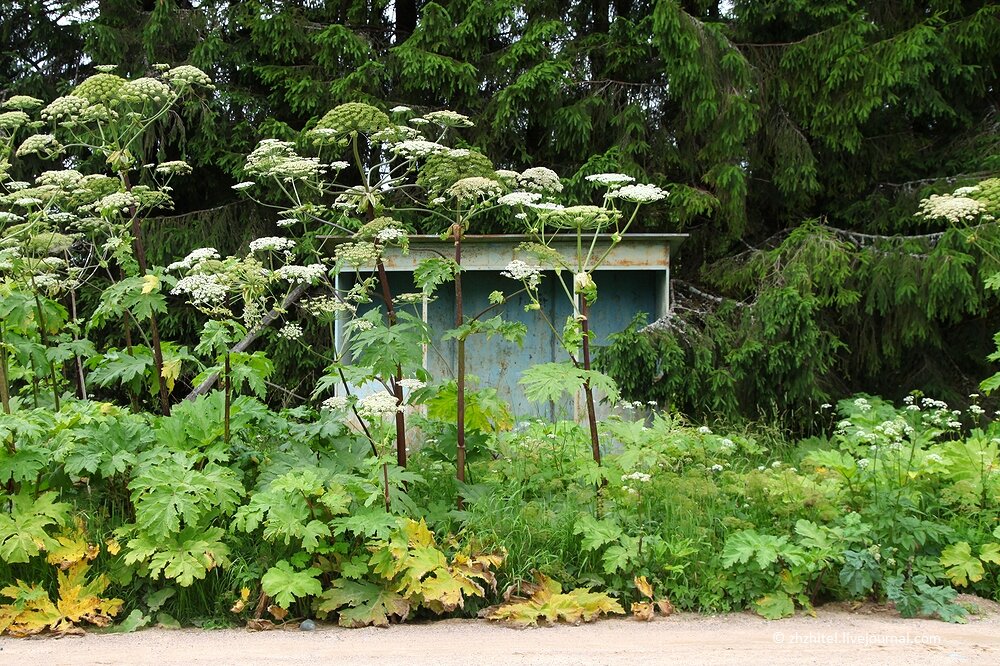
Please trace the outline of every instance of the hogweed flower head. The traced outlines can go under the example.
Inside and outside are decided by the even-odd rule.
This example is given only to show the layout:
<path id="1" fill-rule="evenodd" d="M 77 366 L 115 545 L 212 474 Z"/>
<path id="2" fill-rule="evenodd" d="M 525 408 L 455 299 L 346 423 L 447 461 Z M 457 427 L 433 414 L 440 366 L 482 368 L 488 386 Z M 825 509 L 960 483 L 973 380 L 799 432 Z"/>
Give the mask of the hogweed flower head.
<path id="1" fill-rule="evenodd" d="M 544 193 L 557 193 L 562 191 L 563 187 L 557 173 L 552 170 L 545 167 L 534 167 L 526 170 L 521 173 L 518 178 L 518 182 L 521 187 L 527 190 Z"/>
<path id="2" fill-rule="evenodd" d="M 448 189 L 448 193 L 460 202 L 475 202 L 479 200 L 487 200 L 503 194 L 503 186 L 495 180 L 478 176 L 473 176 L 459 179 Z"/>
<path id="3" fill-rule="evenodd" d="M 64 120 L 78 120 L 81 113 L 89 104 L 88 99 L 72 95 L 57 98 L 47 105 L 40 113 L 40 118 L 45 121 L 54 122 L 58 122 Z"/>
<path id="4" fill-rule="evenodd" d="M 185 161 L 181 160 L 173 160 L 160 163 L 155 167 L 155 171 L 160 174 L 167 175 L 190 175 L 193 171 L 192 167 Z"/>
<path id="5" fill-rule="evenodd" d="M 630 184 L 611 191 L 605 196 L 608 198 L 619 199 L 636 203 L 649 203 L 661 200 L 668 196 L 668 192 L 652 184 Z"/>
<path id="6" fill-rule="evenodd" d="M 285 251 L 290 250 L 295 247 L 295 241 L 291 239 L 280 237 L 264 237 L 253 240 L 249 244 L 249 248 L 250 252 L 271 251 Z"/>
<path id="7" fill-rule="evenodd" d="M 425 113 L 423 118 L 432 123 L 444 127 L 472 127 L 474 124 L 468 116 L 451 110 L 443 110 Z"/>
<path id="8" fill-rule="evenodd" d="M 526 283 L 530 287 L 535 287 L 540 283 L 541 277 L 540 267 L 529 265 L 523 261 L 515 259 L 509 262 L 501 274 L 506 277 Z"/>
<path id="9" fill-rule="evenodd" d="M 987 220 L 992 219 L 983 203 L 967 196 L 947 195 L 932 195 L 928 198 L 921 201 L 918 212 L 914 216 L 927 220 L 934 220 L 943 219 L 952 224 L 975 221 L 980 218 Z"/>
<path id="10" fill-rule="evenodd" d="M 220 259 L 220 254 L 215 248 L 209 247 L 196 249 L 189 253 L 183 260 L 172 263 L 167 267 L 167 271 L 174 271 L 182 269 L 190 270 L 198 267 L 206 261 Z"/>
<path id="11" fill-rule="evenodd" d="M 334 130 L 336 138 L 345 138 L 353 134 L 361 134 L 370 135 L 388 127 L 391 123 L 389 117 L 383 112 L 370 104 L 352 102 L 340 105 L 326 113 L 315 126 L 317 130 L 327 129 Z"/>
<path id="12" fill-rule="evenodd" d="M 197 86 L 209 89 L 215 89 L 212 80 L 205 72 L 198 68 L 190 65 L 181 65 L 171 69 L 163 74 L 163 78 L 172 84 L 179 87 L 189 86 L 193 87 Z"/>
<path id="13" fill-rule="evenodd" d="M 32 110 L 44 104 L 43 100 L 31 96 L 23 95 L 14 95 L 3 102 L 0 107 L 22 111 Z"/>
<path id="14" fill-rule="evenodd" d="M 314 284 L 323 278 L 326 273 L 326 267 L 320 263 L 316 263 L 305 266 L 293 265 L 282 266 L 274 272 L 280 278 L 296 284 Z"/>
<path id="15" fill-rule="evenodd" d="M 615 173 L 602 173 L 585 176 L 585 180 L 600 185 L 610 186 L 634 182 L 634 178 L 625 174 Z"/>
<path id="16" fill-rule="evenodd" d="M 62 144 L 51 134 L 36 134 L 26 138 L 20 145 L 16 152 L 16 156 L 21 157 L 29 155 L 36 154 L 40 157 L 50 159 L 59 155 L 65 150 Z"/>

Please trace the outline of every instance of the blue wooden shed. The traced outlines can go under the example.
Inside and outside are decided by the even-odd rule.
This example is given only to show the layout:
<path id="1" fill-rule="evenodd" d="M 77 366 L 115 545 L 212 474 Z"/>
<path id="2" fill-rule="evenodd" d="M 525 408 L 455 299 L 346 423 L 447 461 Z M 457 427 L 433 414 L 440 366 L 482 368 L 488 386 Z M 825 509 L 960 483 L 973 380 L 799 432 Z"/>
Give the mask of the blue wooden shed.
<path id="1" fill-rule="evenodd" d="M 598 237 L 594 257 L 610 251 L 594 275 L 599 297 L 591 308 L 590 323 L 597 345 L 606 344 L 608 336 L 626 328 L 636 313 L 647 312 L 653 321 L 667 313 L 670 303 L 670 255 L 685 238 L 684 234 L 628 234 L 612 248 L 610 237 Z M 553 418 L 580 418 L 585 414 L 581 397 L 565 404 L 547 405 L 530 402 L 517 384 L 523 370 L 535 364 L 569 359 L 538 313 L 524 310 L 530 299 L 523 293 L 490 312 L 511 321 L 522 321 L 529 328 L 522 347 L 498 338 L 488 339 L 474 335 L 467 344 L 467 373 L 478 377 L 480 387 L 493 387 L 511 403 L 515 415 Z M 521 235 L 464 236 L 462 260 L 464 310 L 468 316 L 489 308 L 489 293 L 498 290 L 510 295 L 520 289 L 520 283 L 501 274 L 508 263 L 517 258 L 543 269 L 550 269 L 518 249 L 532 238 Z M 446 286 L 417 306 L 436 337 L 424 351 L 424 366 L 435 379 L 454 378 L 455 343 L 441 341 L 440 334 L 454 326 L 454 291 Z M 414 286 L 413 271 L 427 257 L 453 257 L 454 241 L 420 235 L 409 238 L 409 252 L 403 255 L 398 248 L 387 248 L 383 258 L 393 294 L 420 291 Z M 572 312 L 572 306 L 551 270 L 544 272 L 538 295 L 549 319 L 559 327 Z M 572 265 L 577 249 L 575 236 L 556 237 L 549 246 L 563 254 Z M 338 289 L 348 289 L 356 277 L 342 272 L 338 277 Z M 345 344 L 345 320 L 340 320 L 335 332 L 339 347 Z M 607 406 L 598 409 L 606 413 Z"/>

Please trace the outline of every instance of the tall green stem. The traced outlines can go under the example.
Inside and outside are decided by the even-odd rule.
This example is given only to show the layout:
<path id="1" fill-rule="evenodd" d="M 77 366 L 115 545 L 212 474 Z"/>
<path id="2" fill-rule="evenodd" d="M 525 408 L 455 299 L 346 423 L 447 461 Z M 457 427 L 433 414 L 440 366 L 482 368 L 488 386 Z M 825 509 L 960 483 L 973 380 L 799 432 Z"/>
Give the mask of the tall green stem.
<path id="1" fill-rule="evenodd" d="M 37 323 L 41 342 L 44 348 L 48 349 L 48 340 L 47 325 L 39 295 L 33 282 L 32 288 L 36 309 L 38 319 Z M 58 384 L 54 365 L 51 360 L 47 360 L 55 411 L 60 411 L 60 404 Z"/>
<path id="2" fill-rule="evenodd" d="M 232 392 L 230 352 L 227 350 L 224 363 L 225 381 L 224 388 L 224 442 L 228 448 L 230 441 L 230 428 L 231 412 Z"/>

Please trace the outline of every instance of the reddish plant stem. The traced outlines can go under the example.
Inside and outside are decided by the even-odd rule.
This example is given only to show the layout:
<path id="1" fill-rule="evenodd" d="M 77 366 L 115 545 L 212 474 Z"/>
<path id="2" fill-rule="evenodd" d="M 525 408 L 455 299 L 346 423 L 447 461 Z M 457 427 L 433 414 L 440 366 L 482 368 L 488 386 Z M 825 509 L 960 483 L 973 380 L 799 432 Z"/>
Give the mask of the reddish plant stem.
<path id="1" fill-rule="evenodd" d="M 588 420 L 594 461 L 599 465 L 601 464 L 601 455 L 595 406 L 592 387 L 589 378 L 584 385 L 587 406 Z M 582 329 L 583 364 L 585 370 L 589 372 L 591 368 L 589 317 L 589 308 L 585 296 L 580 295 L 580 309 L 582 317 L 581 325 Z"/>
<path id="2" fill-rule="evenodd" d="M 75 355 L 76 377 L 78 398 L 84 401 L 87 397 L 86 382 L 82 358 L 78 355 Z M 79 341 L 76 331 L 76 322 L 78 313 L 75 288 L 71 288 L 69 292 L 70 308 L 70 314 L 74 325 L 72 334 L 74 341 Z M 64 252 L 64 258 L 68 265 L 70 258 L 68 252 Z"/>
<path id="3" fill-rule="evenodd" d="M 383 473 L 383 491 L 385 508 L 387 513 L 391 513 L 391 502 L 389 488 L 388 463 L 383 463 L 382 469 Z"/>
<path id="4" fill-rule="evenodd" d="M 155 377 L 161 404 L 161 411 L 164 416 L 169 416 L 170 412 L 169 396 L 165 381 L 163 381 L 163 360 L 162 347 L 156 314 L 150 311 L 150 337 L 153 350 Z M 140 220 L 135 205 L 129 208 L 131 219 L 131 229 L 133 236 L 136 259 L 142 274 L 146 274 L 148 267 Z M 123 171 L 121 175 L 127 192 L 131 192 L 132 188 L 127 171 Z"/>
<path id="5" fill-rule="evenodd" d="M 397 323 L 397 317 L 394 307 L 391 293 L 388 282 L 387 273 L 380 257 L 377 262 L 377 269 L 383 297 L 387 310 L 388 324 L 389 328 Z M 401 467 L 406 467 L 407 459 L 405 425 L 405 416 L 402 411 L 397 411 L 395 415 L 397 464 Z M 401 365 L 397 364 L 396 369 L 396 375 L 392 383 L 393 393 L 399 406 L 403 406 L 402 373 Z"/>
<path id="6" fill-rule="evenodd" d="M 459 336 L 456 340 L 456 355 L 457 373 L 456 382 L 457 404 L 457 438 L 456 477 L 460 486 L 465 483 L 466 452 L 465 411 L 466 365 L 465 360 L 465 337 Z M 461 270 L 455 272 L 455 328 L 461 327 L 464 321 L 462 282 Z M 461 224 L 455 224 L 452 228 L 455 244 L 455 262 L 460 268 L 462 259 L 461 251 L 462 229 Z M 464 507 L 464 501 L 459 488 L 457 496 L 457 508 L 461 511 Z"/>

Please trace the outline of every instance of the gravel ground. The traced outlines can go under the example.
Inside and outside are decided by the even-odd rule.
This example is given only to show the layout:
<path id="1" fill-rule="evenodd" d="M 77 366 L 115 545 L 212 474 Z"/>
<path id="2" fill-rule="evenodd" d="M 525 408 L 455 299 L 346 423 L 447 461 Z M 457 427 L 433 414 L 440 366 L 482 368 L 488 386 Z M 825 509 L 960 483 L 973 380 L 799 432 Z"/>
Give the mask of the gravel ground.
<path id="1" fill-rule="evenodd" d="M 238 629 L 208 631 L 149 629 L 130 634 L 92 634 L 77 638 L 0 639 L 0 664 L 34 666 L 68 664 L 149 664 L 159 666 L 199 664 L 250 666 L 260 664 L 321 664 L 439 666 L 478 664 L 482 666 L 532 664 L 552 666 L 591 664 L 642 666 L 650 664 L 734 666 L 828 664 L 893 665 L 955 664 L 993 666 L 1000 664 L 1000 605 L 980 601 L 983 614 L 962 625 L 919 619 L 905 620 L 884 609 L 826 606 L 814 617 L 803 615 L 771 623 L 750 614 L 707 616 L 680 614 L 646 623 L 623 619 L 606 620 L 586 625 L 519 630 L 475 620 L 453 620 L 399 625 L 386 629 L 346 629 L 322 624 L 314 631 L 282 630 L 254 632 Z"/>

